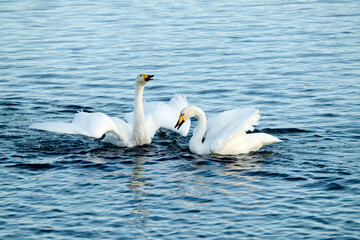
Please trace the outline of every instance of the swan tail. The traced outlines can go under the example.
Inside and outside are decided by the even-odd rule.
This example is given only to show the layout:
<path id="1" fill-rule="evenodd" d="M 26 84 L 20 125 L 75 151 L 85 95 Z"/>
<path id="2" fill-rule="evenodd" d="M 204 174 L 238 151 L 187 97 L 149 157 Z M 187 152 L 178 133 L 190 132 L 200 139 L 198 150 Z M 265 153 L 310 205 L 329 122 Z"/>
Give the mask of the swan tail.
<path id="1" fill-rule="evenodd" d="M 252 133 L 255 134 L 260 135 L 260 140 L 261 138 L 262 145 L 267 145 L 275 143 L 283 142 L 283 141 L 276 137 L 269 134 L 263 133 Z"/>

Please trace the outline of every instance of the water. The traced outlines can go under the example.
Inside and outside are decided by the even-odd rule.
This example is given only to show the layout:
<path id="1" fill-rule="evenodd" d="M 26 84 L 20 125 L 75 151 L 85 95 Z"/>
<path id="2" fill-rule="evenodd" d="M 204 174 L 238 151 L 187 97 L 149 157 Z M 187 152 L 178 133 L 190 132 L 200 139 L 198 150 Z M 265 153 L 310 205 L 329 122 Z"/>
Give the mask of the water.
<path id="1" fill-rule="evenodd" d="M 359 166 L 360 118 L 360 2 L 355 0 L 313 1 L 110 1 L 0 1 L 0 142 L 0 239 L 310 239 L 360 239 L 360 170 Z M 282 138 L 284 143 L 267 146 L 257 152 L 233 157 L 201 156 L 190 153 L 187 143 L 190 137 L 184 138 L 165 130 L 158 132 L 150 146 L 130 149 L 118 148 L 84 137 L 43 132 L 29 129 L 31 123 L 51 120 L 69 121 L 78 110 L 100 111 L 112 116 L 123 117 L 123 113 L 131 111 L 133 99 L 133 82 L 137 73 L 155 74 L 156 79 L 145 88 L 146 101 L 167 101 L 175 93 L 187 94 L 189 103 L 202 108 L 209 116 L 234 107 L 258 107 L 263 114 L 257 130 Z"/>

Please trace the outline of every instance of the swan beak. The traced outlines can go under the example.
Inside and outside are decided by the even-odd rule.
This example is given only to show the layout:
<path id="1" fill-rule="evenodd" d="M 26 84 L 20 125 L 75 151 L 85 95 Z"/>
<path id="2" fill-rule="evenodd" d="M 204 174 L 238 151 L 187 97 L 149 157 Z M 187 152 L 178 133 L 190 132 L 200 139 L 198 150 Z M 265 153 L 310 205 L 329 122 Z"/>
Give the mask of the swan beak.
<path id="1" fill-rule="evenodd" d="M 144 74 L 143 77 L 144 75 L 144 80 L 147 82 L 151 80 L 153 80 L 154 75 L 150 75 Z"/>
<path id="2" fill-rule="evenodd" d="M 179 129 L 185 121 L 184 120 L 184 116 L 182 115 L 181 114 L 176 125 L 175 124 L 175 128 Z"/>

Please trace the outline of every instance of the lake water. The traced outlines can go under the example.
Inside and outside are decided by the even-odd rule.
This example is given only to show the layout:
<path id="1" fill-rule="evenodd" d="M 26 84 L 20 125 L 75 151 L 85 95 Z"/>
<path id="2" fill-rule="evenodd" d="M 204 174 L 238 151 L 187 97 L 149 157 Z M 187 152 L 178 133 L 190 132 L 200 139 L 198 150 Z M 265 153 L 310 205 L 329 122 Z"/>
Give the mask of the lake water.
<path id="1" fill-rule="evenodd" d="M 28 1 L 2 0 L 0 7 L 0 239 L 296 239 L 360 239 L 360 2 L 356 0 L 266 1 L 235 0 L 213 1 L 117 1 L 113 0 L 93 1 Z M 175 93 L 187 94 L 189 104 L 200 106 L 209 116 L 236 107 L 258 107 L 263 115 L 257 130 L 277 136 L 285 142 L 266 146 L 257 152 L 232 157 L 200 156 L 189 152 L 188 144 L 192 130 L 186 139 L 164 129 L 155 136 L 151 145 L 137 148 L 118 148 L 83 136 L 65 135 L 28 129 L 31 123 L 46 121 L 69 121 L 78 110 L 97 111 L 122 118 L 123 114 L 132 110 L 135 77 L 139 73 L 155 74 L 155 79 L 146 86 L 144 97 L 147 101 L 167 101 Z"/>

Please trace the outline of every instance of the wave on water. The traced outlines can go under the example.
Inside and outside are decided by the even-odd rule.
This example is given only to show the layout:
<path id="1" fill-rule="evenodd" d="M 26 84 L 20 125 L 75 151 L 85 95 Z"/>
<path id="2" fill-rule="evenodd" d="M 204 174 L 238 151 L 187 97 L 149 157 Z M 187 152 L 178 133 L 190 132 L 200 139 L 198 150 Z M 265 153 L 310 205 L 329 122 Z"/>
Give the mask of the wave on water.
<path id="1" fill-rule="evenodd" d="M 20 168 L 33 171 L 46 170 L 47 170 L 60 167 L 61 166 L 57 165 L 46 163 L 20 163 L 16 164 L 6 166 L 8 167 L 15 168 Z"/>
<path id="2" fill-rule="evenodd" d="M 260 130 L 263 132 L 270 133 L 283 134 L 300 133 L 308 133 L 313 132 L 308 130 L 297 128 L 265 128 Z M 254 132 L 257 131 L 256 129 Z"/>

